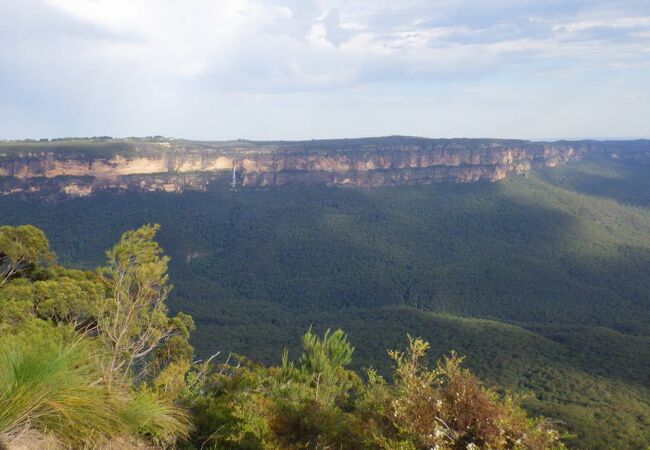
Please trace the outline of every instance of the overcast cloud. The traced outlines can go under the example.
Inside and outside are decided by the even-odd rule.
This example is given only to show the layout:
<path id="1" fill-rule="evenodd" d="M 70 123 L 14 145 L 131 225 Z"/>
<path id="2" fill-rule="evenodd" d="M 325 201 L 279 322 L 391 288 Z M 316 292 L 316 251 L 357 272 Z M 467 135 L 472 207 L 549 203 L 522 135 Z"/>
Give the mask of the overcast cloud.
<path id="1" fill-rule="evenodd" d="M 396 134 L 438 137 L 479 136 L 534 138 L 622 137 L 650 137 L 650 2 L 646 0 L 203 0 L 0 0 L 0 138 L 106 135 L 118 136 L 159 134 L 202 139 L 248 138 L 252 139 L 345 137 Z"/>

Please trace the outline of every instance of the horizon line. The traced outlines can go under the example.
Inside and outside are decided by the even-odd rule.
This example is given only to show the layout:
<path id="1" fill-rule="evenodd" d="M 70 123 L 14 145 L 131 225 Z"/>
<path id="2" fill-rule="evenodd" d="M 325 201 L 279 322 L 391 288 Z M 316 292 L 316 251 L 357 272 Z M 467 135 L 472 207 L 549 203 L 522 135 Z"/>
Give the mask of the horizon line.
<path id="1" fill-rule="evenodd" d="M 441 140 L 510 140 L 534 142 L 558 142 L 569 141 L 573 142 L 588 141 L 627 141 L 650 140 L 650 135 L 643 137 L 625 136 L 571 137 L 532 138 L 510 137 L 436 137 L 401 134 L 388 135 L 333 137 L 299 138 L 288 139 L 278 138 L 267 139 L 231 138 L 193 138 L 158 135 L 124 136 L 97 135 L 89 136 L 72 136 L 7 139 L 0 139 L 0 144 L 23 143 L 52 143 L 63 142 L 67 140 L 114 140 L 118 141 L 139 140 L 174 141 L 215 142 L 299 142 L 345 140 L 379 139 L 386 138 L 407 138 Z"/>

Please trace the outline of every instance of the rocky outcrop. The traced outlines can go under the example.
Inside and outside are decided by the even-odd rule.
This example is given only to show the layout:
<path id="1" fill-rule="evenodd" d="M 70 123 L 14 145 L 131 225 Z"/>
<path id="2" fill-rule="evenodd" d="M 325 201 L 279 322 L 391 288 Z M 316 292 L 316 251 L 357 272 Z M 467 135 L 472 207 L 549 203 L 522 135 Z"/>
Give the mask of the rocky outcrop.
<path id="1" fill-rule="evenodd" d="M 91 144 L 86 148 L 76 145 L 73 149 L 59 143 L 54 149 L 46 145 L 0 147 L 0 193 L 59 193 L 71 196 L 84 196 L 100 190 L 181 192 L 188 189 L 207 190 L 210 186 L 225 185 L 231 182 L 233 169 L 237 187 L 265 187 L 319 183 L 328 185 L 379 186 L 411 183 L 497 181 L 511 173 L 522 174 L 534 167 L 553 167 L 568 161 L 582 158 L 587 152 L 594 151 L 594 144 L 589 142 L 536 143 L 528 141 L 501 140 L 449 139 L 442 140 L 402 137 L 290 142 L 252 142 L 248 141 L 208 142 L 179 141 L 143 145 L 122 142 L 116 152 L 94 152 Z M 617 154 L 610 145 L 611 158 Z"/>

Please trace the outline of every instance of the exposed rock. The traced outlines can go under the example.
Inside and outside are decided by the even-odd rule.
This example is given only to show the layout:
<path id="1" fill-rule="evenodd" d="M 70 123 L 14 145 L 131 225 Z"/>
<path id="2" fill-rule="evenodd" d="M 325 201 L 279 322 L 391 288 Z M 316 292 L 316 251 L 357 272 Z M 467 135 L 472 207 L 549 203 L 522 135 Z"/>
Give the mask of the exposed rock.
<path id="1" fill-rule="evenodd" d="M 534 167 L 555 167 L 568 161 L 580 159 L 589 152 L 599 152 L 613 158 L 648 158 L 650 146 L 647 141 L 641 141 L 634 152 L 621 152 L 615 143 L 574 142 L 544 143 L 510 140 L 447 139 L 441 140 L 403 137 L 293 142 L 190 142 L 149 144 L 145 147 L 123 143 L 116 152 L 94 152 L 77 145 L 70 149 L 59 144 L 55 150 L 42 146 L 33 148 L 23 146 L 0 151 L 0 194 L 58 193 L 69 196 L 84 196 L 100 190 L 181 192 L 185 190 L 206 190 L 210 184 L 226 185 L 231 179 L 234 167 L 237 187 L 264 187 L 309 184 L 346 185 L 371 187 L 411 183 L 497 181 L 511 173 L 522 174 Z"/>

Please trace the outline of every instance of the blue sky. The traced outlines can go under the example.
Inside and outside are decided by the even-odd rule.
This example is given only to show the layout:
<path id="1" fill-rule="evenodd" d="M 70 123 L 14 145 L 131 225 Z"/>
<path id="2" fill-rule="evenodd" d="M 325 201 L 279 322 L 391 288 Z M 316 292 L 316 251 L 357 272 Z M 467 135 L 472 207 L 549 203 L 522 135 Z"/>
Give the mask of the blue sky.
<path id="1" fill-rule="evenodd" d="M 575 138 L 650 137 L 650 0 L 186 0 L 0 0 L 0 139 L 101 135 L 125 136 L 158 134 L 199 139 L 299 139 L 399 134 L 438 137 L 504 137 L 542 139 Z"/>

